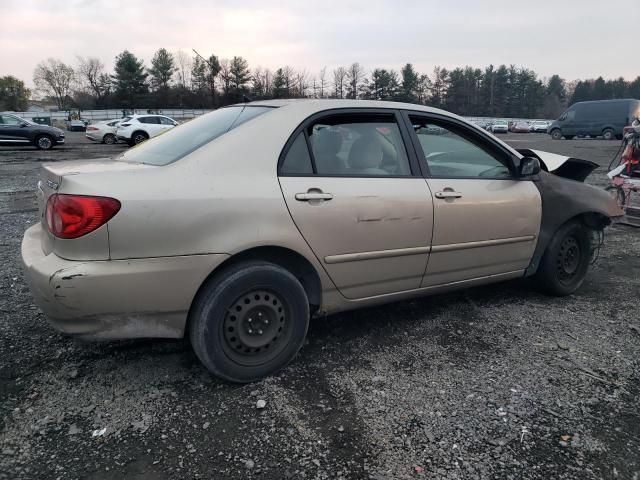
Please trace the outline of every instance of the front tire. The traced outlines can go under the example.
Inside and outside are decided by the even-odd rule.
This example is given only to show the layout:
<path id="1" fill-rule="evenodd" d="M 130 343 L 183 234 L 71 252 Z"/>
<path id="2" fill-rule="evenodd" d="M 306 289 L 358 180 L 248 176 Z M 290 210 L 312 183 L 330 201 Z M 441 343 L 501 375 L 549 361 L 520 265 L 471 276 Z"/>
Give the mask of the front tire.
<path id="1" fill-rule="evenodd" d="M 36 147 L 37 148 L 41 150 L 48 150 L 52 149 L 55 144 L 55 143 L 52 137 L 48 135 L 40 135 L 35 138 L 35 139 L 34 143 Z"/>
<path id="2" fill-rule="evenodd" d="M 591 250 L 590 231 L 581 223 L 576 221 L 567 223 L 557 231 L 548 246 L 544 254 L 535 278 L 539 287 L 547 293 L 556 296 L 564 296 L 572 294 L 582 285 L 587 273 L 591 256 Z"/>
<path id="3" fill-rule="evenodd" d="M 134 132 L 134 133 L 131 138 L 131 144 L 133 145 L 137 145 L 149 139 L 149 135 L 144 132 L 140 131 L 138 132 Z"/>
<path id="4" fill-rule="evenodd" d="M 206 282 L 194 302 L 189 318 L 189 335 L 192 346 L 199 359 L 212 374 L 228 381 L 242 383 L 255 381 L 279 371 L 293 359 L 302 346 L 306 335 L 310 316 L 308 299 L 305 290 L 295 276 L 280 266 L 265 262 L 251 261 L 233 266 Z"/>
<path id="5" fill-rule="evenodd" d="M 615 132 L 611 129 L 605 129 L 602 134 L 604 140 L 614 140 L 615 138 Z"/>
<path id="6" fill-rule="evenodd" d="M 552 139 L 556 140 L 560 140 L 562 137 L 562 133 L 560 129 L 555 129 L 550 132 Z"/>

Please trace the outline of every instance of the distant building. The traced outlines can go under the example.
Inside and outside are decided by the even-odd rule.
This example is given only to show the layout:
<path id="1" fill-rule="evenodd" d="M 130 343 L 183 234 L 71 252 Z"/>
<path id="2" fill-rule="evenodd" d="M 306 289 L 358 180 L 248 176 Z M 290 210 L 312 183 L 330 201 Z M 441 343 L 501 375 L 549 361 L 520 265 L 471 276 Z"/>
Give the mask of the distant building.
<path id="1" fill-rule="evenodd" d="M 27 112 L 39 112 L 56 111 L 58 110 L 57 105 L 45 100 L 32 100 L 28 102 Z"/>

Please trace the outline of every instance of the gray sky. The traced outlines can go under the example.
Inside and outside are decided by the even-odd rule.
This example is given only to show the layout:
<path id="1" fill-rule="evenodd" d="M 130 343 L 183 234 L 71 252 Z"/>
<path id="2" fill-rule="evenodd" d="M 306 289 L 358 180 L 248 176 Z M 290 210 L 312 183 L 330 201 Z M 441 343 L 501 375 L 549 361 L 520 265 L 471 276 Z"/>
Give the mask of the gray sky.
<path id="1" fill-rule="evenodd" d="M 621 3 L 607 14 L 602 0 L 537 0 L 533 1 L 487 0 L 370 0 L 364 1 L 244 0 L 240 1 L 222 0 L 0 0 L 0 76 L 13 74 L 32 86 L 32 71 L 38 62 L 50 56 L 74 64 L 77 55 L 99 57 L 111 70 L 114 57 L 127 48 L 148 64 L 155 50 L 163 46 L 171 51 L 196 49 L 205 56 L 214 53 L 221 58 L 244 56 L 252 66 L 275 68 L 286 65 L 305 69 L 312 75 L 325 65 L 329 69 L 359 61 L 368 72 L 375 67 L 398 68 L 411 61 L 421 73 L 431 73 L 434 66 L 452 67 L 468 65 L 483 67 L 489 64 L 514 64 L 531 68 L 544 77 L 556 73 L 567 79 L 623 76 L 631 80 L 640 74 L 637 52 L 632 54 L 624 46 L 637 41 L 635 32 L 640 21 L 640 0 Z"/>

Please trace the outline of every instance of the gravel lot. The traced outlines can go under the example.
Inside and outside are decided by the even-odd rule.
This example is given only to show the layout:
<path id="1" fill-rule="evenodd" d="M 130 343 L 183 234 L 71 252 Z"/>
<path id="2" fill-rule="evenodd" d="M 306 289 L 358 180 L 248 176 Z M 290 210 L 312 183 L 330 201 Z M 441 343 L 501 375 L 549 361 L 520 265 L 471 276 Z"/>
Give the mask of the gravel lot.
<path id="1" fill-rule="evenodd" d="M 186 342 L 153 340 L 85 344 L 55 332 L 34 305 L 22 276 L 19 253 L 23 231 L 37 219 L 33 192 L 37 167 L 44 161 L 111 156 L 126 147 L 92 144 L 79 133 L 69 133 L 67 146 L 48 152 L 0 147 L 0 250 L 3 266 L 0 283 L 0 479 L 144 479 L 243 478 L 500 479 L 638 479 L 640 475 L 640 316 L 640 231 L 619 225 L 609 229 L 600 259 L 578 293 L 568 298 L 551 298 L 533 291 L 526 281 L 512 282 L 358 311 L 312 321 L 307 344 L 293 364 L 278 376 L 245 387 L 221 383 L 205 372 Z M 600 140 L 553 141 L 543 134 L 511 134 L 502 137 L 518 148 L 534 148 L 593 160 L 606 167 L 619 143 Z M 588 180 L 602 186 L 606 184 L 603 167 Z M 264 409 L 255 408 L 259 399 L 266 402 Z"/>

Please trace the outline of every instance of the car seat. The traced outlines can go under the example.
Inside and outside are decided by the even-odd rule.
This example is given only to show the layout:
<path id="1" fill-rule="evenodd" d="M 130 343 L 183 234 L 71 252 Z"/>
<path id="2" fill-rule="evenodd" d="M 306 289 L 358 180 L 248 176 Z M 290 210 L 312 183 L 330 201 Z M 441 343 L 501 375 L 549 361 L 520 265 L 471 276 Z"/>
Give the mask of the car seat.
<path id="1" fill-rule="evenodd" d="M 346 171 L 346 165 L 344 160 L 337 155 L 341 151 L 343 142 L 341 133 L 337 131 L 329 129 L 323 129 L 311 135 L 314 157 L 318 174 L 340 174 Z"/>

